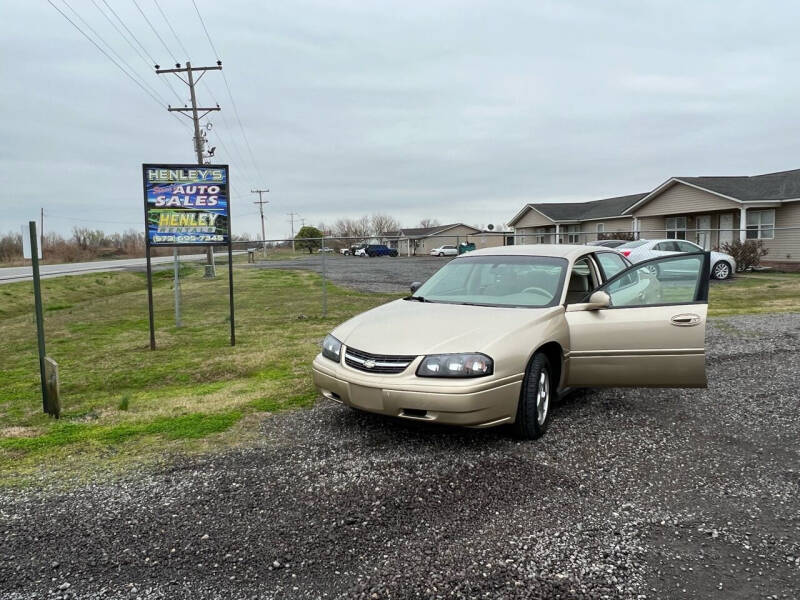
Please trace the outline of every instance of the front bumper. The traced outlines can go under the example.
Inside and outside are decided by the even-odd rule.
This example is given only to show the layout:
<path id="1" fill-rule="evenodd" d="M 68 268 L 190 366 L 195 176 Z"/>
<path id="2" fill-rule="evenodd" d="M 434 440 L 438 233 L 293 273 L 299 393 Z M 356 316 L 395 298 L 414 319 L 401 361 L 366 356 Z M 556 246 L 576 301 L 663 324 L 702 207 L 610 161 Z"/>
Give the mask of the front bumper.
<path id="1" fill-rule="evenodd" d="M 522 375 L 500 379 L 441 380 L 429 378 L 418 378 L 412 375 L 381 375 L 364 373 L 317 355 L 312 365 L 313 380 L 323 396 L 361 410 L 394 417 L 472 427 L 486 427 L 512 422 L 515 417 L 522 381 Z M 416 361 L 406 369 L 411 374 L 416 368 Z"/>

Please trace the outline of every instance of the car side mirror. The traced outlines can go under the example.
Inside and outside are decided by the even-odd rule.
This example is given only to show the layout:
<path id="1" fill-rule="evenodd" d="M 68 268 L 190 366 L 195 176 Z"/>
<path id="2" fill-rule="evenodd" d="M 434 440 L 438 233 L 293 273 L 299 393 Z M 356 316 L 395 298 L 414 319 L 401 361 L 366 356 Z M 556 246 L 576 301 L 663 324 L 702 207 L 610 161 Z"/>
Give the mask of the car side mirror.
<path id="1" fill-rule="evenodd" d="M 410 284 L 410 290 L 413 295 L 422 284 L 422 282 L 417 281 Z"/>
<path id="2" fill-rule="evenodd" d="M 603 291 L 597 291 L 592 293 L 586 306 L 587 306 L 586 310 L 596 310 L 609 307 L 611 302 L 610 296 L 607 292 Z"/>
<path id="3" fill-rule="evenodd" d="M 580 311 L 592 311 L 610 307 L 611 299 L 608 293 L 604 291 L 597 291 L 592 293 L 588 301 L 589 302 L 572 304 L 567 306 L 567 311 L 571 312 Z"/>

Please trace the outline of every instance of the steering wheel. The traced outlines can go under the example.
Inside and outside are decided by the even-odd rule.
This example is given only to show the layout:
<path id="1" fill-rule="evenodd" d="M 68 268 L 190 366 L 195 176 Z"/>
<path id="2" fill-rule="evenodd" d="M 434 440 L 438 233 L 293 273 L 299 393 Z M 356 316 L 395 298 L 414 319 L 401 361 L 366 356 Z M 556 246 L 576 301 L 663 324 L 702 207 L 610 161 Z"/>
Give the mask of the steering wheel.
<path id="1" fill-rule="evenodd" d="M 541 295 L 545 297 L 552 297 L 552 293 L 540 287 L 536 286 L 532 286 L 523 289 L 521 293 L 535 293 Z"/>

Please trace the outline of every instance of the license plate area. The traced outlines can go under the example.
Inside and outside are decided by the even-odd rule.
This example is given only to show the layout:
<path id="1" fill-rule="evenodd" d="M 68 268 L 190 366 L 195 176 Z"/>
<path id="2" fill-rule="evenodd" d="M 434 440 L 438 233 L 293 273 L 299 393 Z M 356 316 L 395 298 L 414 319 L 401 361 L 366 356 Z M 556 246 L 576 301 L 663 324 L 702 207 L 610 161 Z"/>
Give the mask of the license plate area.
<path id="1" fill-rule="evenodd" d="M 383 410 L 384 406 L 383 399 L 383 389 L 350 384 L 350 400 L 352 405 L 367 410 Z"/>

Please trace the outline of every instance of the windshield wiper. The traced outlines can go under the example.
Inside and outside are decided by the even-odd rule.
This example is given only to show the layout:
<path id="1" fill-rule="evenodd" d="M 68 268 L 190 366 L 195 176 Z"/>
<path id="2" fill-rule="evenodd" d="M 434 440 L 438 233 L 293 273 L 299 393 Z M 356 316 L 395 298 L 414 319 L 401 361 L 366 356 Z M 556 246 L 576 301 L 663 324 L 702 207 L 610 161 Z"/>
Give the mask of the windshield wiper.
<path id="1" fill-rule="evenodd" d="M 412 295 L 407 298 L 408 300 L 412 300 L 422 302 L 430 302 L 423 297 L 421 296 L 416 296 Z"/>

